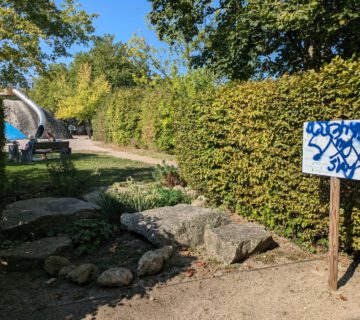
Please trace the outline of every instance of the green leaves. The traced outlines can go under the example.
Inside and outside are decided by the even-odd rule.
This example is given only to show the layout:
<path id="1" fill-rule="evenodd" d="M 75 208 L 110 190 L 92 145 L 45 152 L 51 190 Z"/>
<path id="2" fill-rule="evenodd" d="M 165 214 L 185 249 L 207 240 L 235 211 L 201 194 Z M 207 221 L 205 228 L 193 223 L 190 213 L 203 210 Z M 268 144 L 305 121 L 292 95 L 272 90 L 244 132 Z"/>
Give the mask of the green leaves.
<path id="1" fill-rule="evenodd" d="M 67 92 L 62 100 L 58 104 L 56 114 L 57 118 L 64 119 L 75 118 L 81 121 L 91 121 L 97 110 L 100 104 L 110 91 L 110 86 L 103 75 L 101 75 L 93 80 L 91 74 L 92 72 L 90 64 L 83 64 L 79 70 L 76 80 L 76 86 L 73 88 L 71 84 L 67 83 L 65 77 L 62 81 L 60 89 L 61 89 L 63 93 Z"/>
<path id="2" fill-rule="evenodd" d="M 281 234 L 310 246 L 323 246 L 328 232 L 328 215 L 329 187 L 328 178 L 307 175 L 301 173 L 302 127 L 304 121 L 327 120 L 340 117 L 348 119 L 357 119 L 360 108 L 360 99 L 358 94 L 360 87 L 360 61 L 355 59 L 346 61 L 337 58 L 317 72 L 311 71 L 292 76 L 284 76 L 275 80 L 253 81 L 229 84 L 218 89 L 213 98 L 207 91 L 198 93 L 196 100 L 176 110 L 177 128 L 176 139 L 177 143 L 176 152 L 182 174 L 187 182 L 214 202 L 225 204 L 232 209 L 252 219 L 258 220 Z M 360 250 L 360 204 L 358 200 L 360 193 L 360 184 L 342 181 L 342 219 L 343 223 L 342 246 L 348 250 Z"/>
<path id="3" fill-rule="evenodd" d="M 98 219 L 81 219 L 73 222 L 67 225 L 61 227 L 57 227 L 49 231 L 47 235 L 52 236 L 66 234 L 71 238 L 72 242 L 76 249 L 77 253 L 81 254 L 86 253 L 91 253 L 95 251 L 100 243 L 105 240 L 111 237 L 113 233 L 112 225 L 105 221 Z"/>
<path id="4" fill-rule="evenodd" d="M 278 1 L 253 0 L 249 1 L 229 0 L 218 1 L 198 0 L 180 0 L 176 1 L 168 0 L 149 0 L 152 5 L 152 10 L 149 15 L 150 22 L 154 25 L 160 38 L 175 46 L 183 45 L 191 49 L 190 55 L 193 66 L 207 66 L 220 75 L 233 79 L 240 79 L 259 78 L 270 75 L 278 75 L 311 69 L 318 69 L 337 55 L 347 59 L 360 52 L 360 2 L 352 0 L 338 1 L 323 1 L 319 0 L 303 1 L 292 0 Z"/>
<path id="5" fill-rule="evenodd" d="M 0 6 L 0 85 L 6 86 L 23 80 L 25 75 L 32 70 L 40 72 L 44 71 L 47 62 L 59 56 L 68 55 L 67 49 L 74 44 L 84 44 L 90 39 L 90 35 L 94 30 L 91 22 L 96 15 L 89 15 L 85 11 L 81 10 L 79 4 L 73 0 L 68 0 L 62 1 L 59 7 L 52 1 L 47 0 L 35 1 L 24 1 L 2 0 Z M 44 44 L 48 48 L 45 52 L 41 48 Z"/>

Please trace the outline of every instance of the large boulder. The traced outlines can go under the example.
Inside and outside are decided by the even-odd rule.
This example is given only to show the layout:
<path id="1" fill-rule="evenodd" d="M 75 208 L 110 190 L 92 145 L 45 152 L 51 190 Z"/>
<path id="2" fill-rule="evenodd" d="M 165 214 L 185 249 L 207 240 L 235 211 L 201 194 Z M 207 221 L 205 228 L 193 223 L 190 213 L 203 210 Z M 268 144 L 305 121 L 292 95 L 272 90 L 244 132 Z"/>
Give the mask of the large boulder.
<path id="1" fill-rule="evenodd" d="M 231 223 L 226 215 L 209 209 L 194 206 L 186 204 L 180 204 L 178 205 L 153 209 L 137 213 L 122 214 L 121 223 L 129 230 L 140 234 L 156 246 L 160 247 L 168 245 L 177 246 L 195 246 L 203 243 L 205 228 L 212 228 Z"/>
<path id="2" fill-rule="evenodd" d="M 132 272 L 128 269 L 126 268 L 119 267 L 117 268 L 111 268 L 105 271 L 101 274 L 100 275 L 97 280 L 98 285 L 106 287 L 119 287 L 126 286 L 130 284 L 133 278 Z"/>
<path id="3" fill-rule="evenodd" d="M 10 269 L 16 269 L 23 270 L 28 268 L 42 265 L 44 261 L 47 257 L 55 255 L 65 251 L 71 247 L 71 241 L 69 237 L 65 236 L 61 236 L 57 237 L 53 237 L 45 238 L 38 240 L 30 242 L 25 242 L 15 248 L 11 248 L 0 252 L 0 261 L 2 265 Z"/>
<path id="4" fill-rule="evenodd" d="M 165 263 L 171 256 L 173 252 L 173 246 L 165 246 L 165 247 L 152 251 L 146 252 L 140 259 L 138 263 L 137 273 L 139 277 L 140 276 L 153 275 L 158 273 L 162 270 Z"/>
<path id="5" fill-rule="evenodd" d="M 72 220 L 82 218 L 89 218 L 98 216 L 100 208 L 96 205 L 91 203 L 74 198 L 38 198 L 18 201 L 8 205 L 2 213 L 0 221 L 0 228 L 6 231 L 18 231 L 35 234 L 41 232 L 45 233 L 50 229 L 56 226 L 60 226 Z"/>
<path id="6" fill-rule="evenodd" d="M 268 249 L 273 242 L 271 235 L 263 227 L 253 224 L 238 225 L 234 224 L 229 224 L 229 225 L 208 229 L 205 231 L 204 240 L 206 249 L 208 253 L 215 256 L 228 264 L 240 261 L 245 259 L 253 253 L 258 253 Z"/>

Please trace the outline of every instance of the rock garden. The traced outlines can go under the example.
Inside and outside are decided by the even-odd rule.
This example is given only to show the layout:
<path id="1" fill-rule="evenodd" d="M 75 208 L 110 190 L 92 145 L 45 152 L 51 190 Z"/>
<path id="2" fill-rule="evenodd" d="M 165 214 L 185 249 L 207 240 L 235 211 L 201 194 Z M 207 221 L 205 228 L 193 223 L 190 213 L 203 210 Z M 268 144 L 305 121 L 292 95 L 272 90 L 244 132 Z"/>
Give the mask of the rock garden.
<path id="1" fill-rule="evenodd" d="M 1 269 L 0 280 L 1 286 L 7 288 L 8 295 L 0 298 L 1 307 L 14 314 L 15 318 L 25 312 L 37 312 L 49 305 L 73 304 L 78 301 L 138 295 L 151 298 L 151 288 L 168 284 L 203 278 L 208 278 L 231 272 L 284 261 L 303 259 L 306 255 L 287 242 L 270 234 L 263 226 L 247 222 L 218 208 L 210 208 L 205 198 L 176 179 L 169 183 L 161 173 L 155 182 L 136 182 L 132 179 L 106 187 L 98 187 L 80 197 L 43 197 L 16 201 L 7 205 L 1 213 L 0 227 L 3 239 L 0 254 Z"/>

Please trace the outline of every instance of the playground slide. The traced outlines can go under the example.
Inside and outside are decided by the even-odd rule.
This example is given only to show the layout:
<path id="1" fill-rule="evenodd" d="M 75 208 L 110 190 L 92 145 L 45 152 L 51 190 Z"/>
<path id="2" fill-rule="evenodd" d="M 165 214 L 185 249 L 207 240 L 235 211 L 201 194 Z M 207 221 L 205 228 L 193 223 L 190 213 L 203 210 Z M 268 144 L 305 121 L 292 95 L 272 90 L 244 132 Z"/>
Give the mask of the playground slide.
<path id="1" fill-rule="evenodd" d="M 16 96 L 35 112 L 38 118 L 38 128 L 35 134 L 36 139 L 40 138 L 43 134 L 45 129 L 46 119 L 45 115 L 43 111 L 36 103 L 31 100 L 26 96 L 18 89 L 14 88 L 11 88 L 12 93 Z"/>

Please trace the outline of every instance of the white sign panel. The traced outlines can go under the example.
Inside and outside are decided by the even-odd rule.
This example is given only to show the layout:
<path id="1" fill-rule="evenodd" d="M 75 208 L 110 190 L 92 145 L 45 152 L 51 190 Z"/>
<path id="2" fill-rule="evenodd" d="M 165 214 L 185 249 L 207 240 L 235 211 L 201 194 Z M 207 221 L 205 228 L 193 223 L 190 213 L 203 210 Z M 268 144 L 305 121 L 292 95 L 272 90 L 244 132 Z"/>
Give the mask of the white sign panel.
<path id="1" fill-rule="evenodd" d="M 349 179 L 360 180 L 360 120 L 340 120 L 336 121 L 328 121 L 308 122 L 304 123 L 303 134 L 303 167 L 302 171 L 306 173 L 344 178 Z"/>

